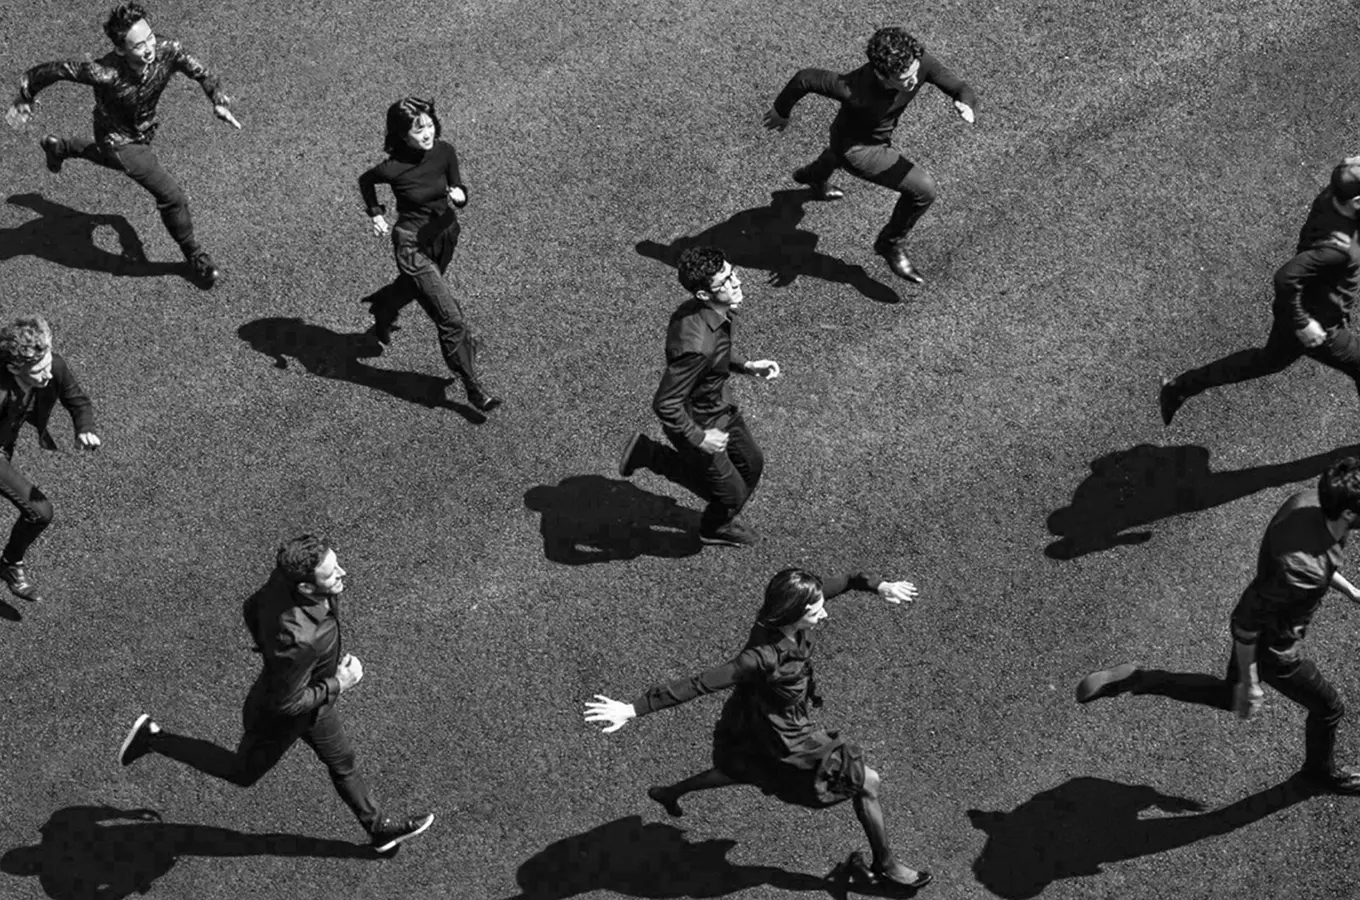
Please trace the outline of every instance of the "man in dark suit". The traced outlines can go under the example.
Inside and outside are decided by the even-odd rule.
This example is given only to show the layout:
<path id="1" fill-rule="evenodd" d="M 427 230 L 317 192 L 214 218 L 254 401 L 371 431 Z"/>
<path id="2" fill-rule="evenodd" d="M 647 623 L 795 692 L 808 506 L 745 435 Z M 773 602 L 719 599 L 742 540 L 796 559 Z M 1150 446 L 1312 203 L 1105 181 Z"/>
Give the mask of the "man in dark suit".
<path id="1" fill-rule="evenodd" d="M 24 562 L 27 549 L 53 520 L 53 508 L 49 499 L 12 464 L 15 443 L 25 421 L 35 425 L 42 447 L 53 451 L 57 448 L 47 426 L 58 399 L 71 415 L 78 445 L 93 452 L 101 445 L 95 430 L 93 405 L 80 386 L 65 360 L 53 351 L 50 325 L 40 316 L 19 317 L 0 328 L 0 448 L 0 493 L 21 512 L 0 558 L 0 577 L 11 593 L 31 602 L 41 600 L 39 592 L 28 576 Z"/>

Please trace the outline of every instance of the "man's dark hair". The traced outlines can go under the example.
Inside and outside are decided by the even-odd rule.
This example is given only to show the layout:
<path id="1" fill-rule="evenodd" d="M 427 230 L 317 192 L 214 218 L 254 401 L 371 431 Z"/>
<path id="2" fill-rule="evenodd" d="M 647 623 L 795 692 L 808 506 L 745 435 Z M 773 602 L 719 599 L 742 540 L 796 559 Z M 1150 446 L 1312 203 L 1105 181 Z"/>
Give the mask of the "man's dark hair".
<path id="1" fill-rule="evenodd" d="M 924 46 L 901 27 L 885 27 L 876 31 L 867 44 L 866 53 L 870 63 L 877 72 L 886 77 L 897 77 L 924 53 Z"/>
<path id="2" fill-rule="evenodd" d="M 147 18 L 147 12 L 139 3 L 125 3 L 117 6 L 112 9 L 104 25 L 104 31 L 115 47 L 122 49 L 127 35 L 131 28 L 139 21 Z"/>
<path id="3" fill-rule="evenodd" d="M 1360 157 L 1353 157 L 1345 160 L 1336 166 L 1331 173 L 1330 183 L 1335 199 L 1343 203 L 1348 202 L 1360 195 Z"/>
<path id="4" fill-rule="evenodd" d="M 702 290 L 711 292 L 713 278 L 721 271 L 727 261 L 722 251 L 706 246 L 697 246 L 684 249 L 677 260 L 677 276 L 680 283 L 686 290 L 692 293 Z"/>
<path id="5" fill-rule="evenodd" d="M 52 337 L 50 326 L 42 316 L 31 315 L 14 318 L 0 326 L 0 365 L 13 365 L 30 366 L 38 362 L 51 351 Z"/>
<path id="6" fill-rule="evenodd" d="M 391 105 L 387 111 L 384 150 L 391 155 L 409 147 L 406 138 L 414 124 L 422 115 L 431 117 L 434 127 L 436 140 L 442 135 L 442 126 L 436 113 L 434 101 L 414 97 L 406 97 Z"/>
<path id="7" fill-rule="evenodd" d="M 312 534 L 305 534 L 289 540 L 280 545 L 277 552 L 276 564 L 295 584 L 306 583 L 314 583 L 316 570 L 331 548 L 328 542 Z"/>
<path id="8" fill-rule="evenodd" d="M 1360 458 L 1347 457 L 1330 466 L 1321 476 L 1318 485 L 1318 492 L 1321 509 L 1326 517 L 1333 520 L 1338 519 L 1344 511 L 1351 510 L 1360 516 Z"/>
<path id="9" fill-rule="evenodd" d="M 775 574 L 766 587 L 763 604 L 757 616 L 757 623 L 772 630 L 796 623 L 822 595 L 822 582 L 818 576 L 799 568 L 787 568 Z"/>

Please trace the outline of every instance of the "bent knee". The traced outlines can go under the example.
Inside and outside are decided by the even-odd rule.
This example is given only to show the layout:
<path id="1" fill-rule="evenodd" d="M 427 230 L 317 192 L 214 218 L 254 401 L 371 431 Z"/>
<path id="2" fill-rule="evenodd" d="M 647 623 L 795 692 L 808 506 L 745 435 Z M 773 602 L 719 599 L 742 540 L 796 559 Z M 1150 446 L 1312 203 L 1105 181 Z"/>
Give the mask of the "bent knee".
<path id="1" fill-rule="evenodd" d="M 881 779 L 877 771 L 867 766 L 864 768 L 864 782 L 860 790 L 861 795 L 871 798 L 877 798 L 881 783 Z"/>
<path id="2" fill-rule="evenodd" d="M 45 526 L 50 525 L 54 518 L 54 508 L 51 502 L 45 498 L 31 501 L 27 506 L 24 516 L 29 522 Z"/>

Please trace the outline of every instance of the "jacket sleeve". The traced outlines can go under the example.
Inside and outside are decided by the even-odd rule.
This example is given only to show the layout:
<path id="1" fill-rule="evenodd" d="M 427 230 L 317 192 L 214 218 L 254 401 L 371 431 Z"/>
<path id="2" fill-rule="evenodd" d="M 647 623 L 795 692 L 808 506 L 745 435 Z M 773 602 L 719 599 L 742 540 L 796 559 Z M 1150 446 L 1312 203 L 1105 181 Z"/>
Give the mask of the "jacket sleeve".
<path id="1" fill-rule="evenodd" d="M 935 57 L 928 52 L 923 55 L 921 77 L 923 81 L 930 83 L 955 100 L 976 109 L 977 101 L 975 93 L 970 86 Z"/>
<path id="2" fill-rule="evenodd" d="M 92 61 L 57 61 L 40 64 L 29 69 L 21 76 L 19 93 L 19 97 L 26 102 L 32 102 L 41 90 L 59 81 L 70 81 L 87 85 L 97 84 Z"/>
<path id="3" fill-rule="evenodd" d="M 737 684 L 758 677 L 766 666 L 762 656 L 756 649 L 746 649 L 730 662 L 706 670 L 698 675 L 673 680 L 665 684 L 651 688 L 632 702 L 638 716 L 644 715 L 683 704 L 698 697 L 728 689 Z"/>
<path id="4" fill-rule="evenodd" d="M 446 168 L 446 179 L 450 188 L 459 187 L 466 193 L 467 189 L 462 180 L 459 162 L 456 151 L 452 144 L 448 144 L 449 149 L 448 158 L 448 164 Z"/>
<path id="5" fill-rule="evenodd" d="M 686 409 L 685 403 L 708 364 L 708 359 L 702 352 L 693 351 L 679 354 L 669 360 L 653 399 L 653 410 L 665 429 L 684 436 L 685 440 L 696 448 L 704 441 L 704 433 Z"/>
<path id="6" fill-rule="evenodd" d="M 340 694 L 338 677 L 331 676 L 316 682 L 309 681 L 316 658 L 315 649 L 311 646 L 297 641 L 291 633 L 284 631 L 279 634 L 276 644 L 265 651 L 267 680 L 263 704 L 265 710 L 279 716 L 290 717 L 303 715 L 323 705 Z"/>
<path id="7" fill-rule="evenodd" d="M 96 432 L 96 424 L 93 404 L 84 392 L 65 359 L 54 354 L 53 363 L 53 380 L 56 386 L 58 398 L 72 418 L 75 435 Z"/>
<path id="8" fill-rule="evenodd" d="M 1329 270 L 1346 265 L 1348 258 L 1346 251 L 1339 246 L 1327 244 L 1307 248 L 1299 253 L 1277 270 L 1274 277 L 1274 294 L 1273 311 L 1275 318 L 1289 322 L 1295 330 L 1305 327 L 1312 316 L 1304 307 L 1302 298 L 1309 283 L 1326 276 Z"/>
<path id="9" fill-rule="evenodd" d="M 863 573 L 839 575 L 823 579 L 823 598 L 829 600 L 849 590 L 867 591 L 871 592 L 876 591 L 883 580 L 875 575 Z"/>
<path id="10" fill-rule="evenodd" d="M 386 160 L 362 173 L 358 180 L 360 193 L 368 215 L 372 217 L 383 215 L 387 209 L 377 201 L 376 186 L 381 183 L 387 183 L 391 180 L 386 170 Z"/>
<path id="11" fill-rule="evenodd" d="M 229 99 L 221 88 L 220 79 L 198 60 L 186 51 L 178 41 L 166 41 L 161 47 L 170 53 L 176 70 L 199 83 L 204 93 L 215 106 L 229 104 Z"/>
<path id="12" fill-rule="evenodd" d="M 773 104 L 774 111 L 784 118 L 788 118 L 797 102 L 808 93 L 816 93 L 843 102 L 849 98 L 850 92 L 843 78 L 838 74 L 824 69 L 806 68 L 797 72 L 780 92 Z"/>

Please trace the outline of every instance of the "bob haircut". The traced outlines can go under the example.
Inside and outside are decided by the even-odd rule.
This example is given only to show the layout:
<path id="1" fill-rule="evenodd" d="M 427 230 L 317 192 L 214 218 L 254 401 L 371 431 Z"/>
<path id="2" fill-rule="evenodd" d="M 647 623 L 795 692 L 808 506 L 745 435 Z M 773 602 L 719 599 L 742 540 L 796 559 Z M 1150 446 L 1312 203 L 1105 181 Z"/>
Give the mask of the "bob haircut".
<path id="1" fill-rule="evenodd" d="M 394 154 L 409 146 L 406 142 L 406 138 L 415 122 L 422 116 L 429 116 L 434 126 L 436 140 L 442 135 L 442 128 L 433 100 L 427 100 L 415 97 L 407 97 L 394 103 L 388 108 L 386 116 L 386 132 L 384 142 L 384 150 L 389 154 Z"/>

